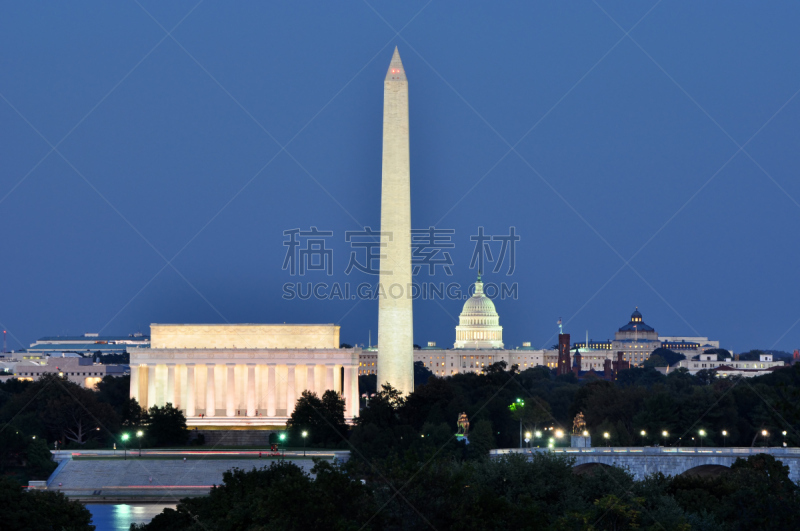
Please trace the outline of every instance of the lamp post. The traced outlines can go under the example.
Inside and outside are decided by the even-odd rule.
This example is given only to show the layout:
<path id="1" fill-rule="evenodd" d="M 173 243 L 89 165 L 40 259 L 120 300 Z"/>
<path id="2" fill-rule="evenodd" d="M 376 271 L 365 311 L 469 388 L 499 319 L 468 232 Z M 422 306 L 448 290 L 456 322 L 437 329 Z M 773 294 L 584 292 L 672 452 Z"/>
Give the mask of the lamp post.
<path id="1" fill-rule="evenodd" d="M 529 448 L 530 448 L 531 434 L 531 432 L 526 432 L 525 435 L 525 441 L 528 447 Z"/>
<path id="2" fill-rule="evenodd" d="M 766 447 L 768 442 L 769 434 L 767 430 L 762 430 L 761 435 L 763 436 L 764 440 L 764 446 Z"/>
<path id="3" fill-rule="evenodd" d="M 726 441 L 728 433 L 726 430 L 724 430 L 722 431 L 723 439 L 723 446 L 726 447 Z"/>
<path id="4" fill-rule="evenodd" d="M 606 441 L 607 445 L 607 447 L 610 446 L 609 439 L 610 439 L 610 435 L 608 432 L 604 432 L 603 435 L 603 436 Z"/>
<path id="5" fill-rule="evenodd" d="M 124 453 L 124 460 L 127 460 L 127 442 L 129 438 L 129 436 L 127 433 L 123 433 L 121 437 L 122 441 L 123 441 Z"/>
<path id="6" fill-rule="evenodd" d="M 306 455 L 306 438 L 308 434 L 308 432 L 307 431 L 303 431 L 302 433 L 304 452 L 304 458 Z"/>
<path id="7" fill-rule="evenodd" d="M 535 439 L 538 439 L 542 437 L 542 432 L 538 430 L 537 429 L 534 433 Z M 539 447 L 539 445 L 538 441 L 536 441 L 537 447 Z"/>
<path id="8" fill-rule="evenodd" d="M 137 439 L 138 439 L 139 449 L 139 455 L 137 456 L 141 457 L 141 441 L 144 434 L 142 430 L 138 430 L 136 433 Z"/>
<path id="9" fill-rule="evenodd" d="M 669 435 L 668 431 L 664 430 L 663 430 L 661 434 L 662 435 L 663 445 L 664 446 L 666 447 L 666 441 Z"/>
<path id="10" fill-rule="evenodd" d="M 563 430 L 559 429 L 558 428 L 555 432 L 555 434 L 556 442 L 555 440 L 556 445 L 559 443 L 558 439 L 562 439 L 564 437 L 564 433 Z"/>
<path id="11" fill-rule="evenodd" d="M 514 403 L 513 403 L 508 407 L 512 412 L 516 412 L 519 416 L 519 448 L 521 449 L 523 446 L 522 420 L 521 415 L 521 411 L 517 411 L 524 407 L 524 402 L 521 398 L 517 398 Z"/>
<path id="12" fill-rule="evenodd" d="M 787 446 L 786 439 L 787 431 L 783 430 L 785 431 L 782 431 L 783 441 L 783 447 L 785 447 Z"/>
<path id="13" fill-rule="evenodd" d="M 700 445 L 702 448 L 703 444 L 703 438 L 704 438 L 706 434 L 705 430 L 701 429 L 700 429 L 698 433 L 700 438 Z"/>
<path id="14" fill-rule="evenodd" d="M 645 430 L 641 430 L 640 432 L 642 447 L 644 447 L 644 439 L 646 436 L 646 432 Z"/>
<path id="15" fill-rule="evenodd" d="M 279 450 L 281 450 L 282 460 L 285 459 L 285 446 L 284 442 L 286 438 L 286 433 L 280 433 L 279 436 L 280 446 L 281 446 Z"/>

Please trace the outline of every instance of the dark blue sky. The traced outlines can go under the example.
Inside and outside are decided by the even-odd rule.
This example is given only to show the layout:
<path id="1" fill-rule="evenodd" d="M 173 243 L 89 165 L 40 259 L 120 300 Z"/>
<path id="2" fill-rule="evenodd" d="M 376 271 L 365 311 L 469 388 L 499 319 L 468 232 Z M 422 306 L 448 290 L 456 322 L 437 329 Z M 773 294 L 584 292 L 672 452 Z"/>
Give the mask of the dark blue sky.
<path id="1" fill-rule="evenodd" d="M 506 344 L 552 345 L 559 316 L 573 336 L 609 339 L 638 304 L 648 324 L 667 335 L 707 335 L 733 350 L 800 348 L 800 285 L 798 281 L 800 210 L 800 95 L 800 6 L 790 3 L 661 1 L 599 2 L 429 2 L 216 2 L 25 2 L 0 5 L 0 213 L 2 240 L 0 323 L 9 331 L 9 348 L 21 348 L 42 335 L 85 333 L 128 334 L 155 322 L 338 322 L 345 342 L 361 343 L 377 331 L 377 302 L 282 300 L 284 282 L 374 282 L 362 273 L 344 274 L 350 252 L 343 233 L 366 225 L 379 228 L 383 80 L 394 46 L 398 46 L 409 78 L 413 226 L 454 229 L 454 275 L 418 276 L 419 281 L 470 283 L 476 272 L 468 268 L 478 227 L 493 235 L 519 233 L 514 275 L 487 273 L 487 281 L 518 282 L 519 300 L 496 301 Z M 295 278 L 283 270 L 285 229 L 332 230 L 333 277 L 317 271 Z M 451 345 L 461 301 L 415 302 L 415 341 Z"/>

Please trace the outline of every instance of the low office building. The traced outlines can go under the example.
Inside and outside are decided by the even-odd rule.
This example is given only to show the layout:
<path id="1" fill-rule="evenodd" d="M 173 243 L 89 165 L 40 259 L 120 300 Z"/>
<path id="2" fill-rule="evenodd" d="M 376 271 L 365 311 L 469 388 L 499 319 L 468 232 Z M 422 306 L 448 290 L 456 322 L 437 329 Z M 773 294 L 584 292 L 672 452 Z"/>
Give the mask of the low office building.
<path id="1" fill-rule="evenodd" d="M 134 334 L 127 336 L 101 336 L 96 333 L 87 333 L 81 336 L 49 336 L 43 337 L 31 344 L 24 353 L 16 353 L 17 357 L 24 359 L 40 359 L 50 354 L 71 353 L 76 353 L 89 356 L 97 352 L 104 354 L 122 354 L 131 348 L 148 348 L 151 337 L 140 334 Z"/>
<path id="2" fill-rule="evenodd" d="M 720 345 L 719 341 L 709 340 L 709 337 L 687 336 L 659 336 L 662 348 L 666 348 L 685 355 L 688 359 L 701 354 L 706 350 L 715 349 L 719 349 Z"/>
<path id="3" fill-rule="evenodd" d="M 25 360 L 15 363 L 13 369 L 13 377 L 22 380 L 34 381 L 47 374 L 56 374 L 66 378 L 70 381 L 89 389 L 93 389 L 105 376 L 122 376 L 127 373 L 129 367 L 122 365 L 108 365 L 95 363 L 89 358 L 75 356 L 49 356 L 39 360 Z"/>
<path id="4" fill-rule="evenodd" d="M 760 355 L 759 360 L 736 360 L 729 358 L 718 362 L 717 354 L 701 354 L 689 360 L 682 360 L 671 367 L 669 367 L 667 372 L 680 368 L 685 368 L 693 375 L 703 370 L 708 370 L 715 371 L 718 376 L 742 376 L 749 377 L 765 374 L 785 366 L 784 361 L 774 361 L 772 355 L 766 354 Z"/>

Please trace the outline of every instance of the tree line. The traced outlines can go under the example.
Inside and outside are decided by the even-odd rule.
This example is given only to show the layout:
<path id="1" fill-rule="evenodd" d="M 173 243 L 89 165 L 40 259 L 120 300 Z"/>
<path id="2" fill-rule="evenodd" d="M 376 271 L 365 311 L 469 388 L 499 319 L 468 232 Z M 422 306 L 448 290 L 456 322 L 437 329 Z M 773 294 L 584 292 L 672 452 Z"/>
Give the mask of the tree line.
<path id="1" fill-rule="evenodd" d="M 126 444 L 141 444 L 145 447 L 154 446 L 185 445 L 189 436 L 183 412 L 169 405 L 145 409 L 129 396 L 129 376 L 119 377 L 107 376 L 97 384 L 97 389 L 87 389 L 55 374 L 48 374 L 35 381 L 10 379 L 0 384 L 0 473 L 14 475 L 23 482 L 32 479 L 46 479 L 56 466 L 51 458 L 50 449 L 111 448 L 115 443 L 120 450 Z M 130 434 L 127 443 L 121 437 L 123 432 Z M 136 433 L 140 431 L 144 434 L 137 443 Z"/>

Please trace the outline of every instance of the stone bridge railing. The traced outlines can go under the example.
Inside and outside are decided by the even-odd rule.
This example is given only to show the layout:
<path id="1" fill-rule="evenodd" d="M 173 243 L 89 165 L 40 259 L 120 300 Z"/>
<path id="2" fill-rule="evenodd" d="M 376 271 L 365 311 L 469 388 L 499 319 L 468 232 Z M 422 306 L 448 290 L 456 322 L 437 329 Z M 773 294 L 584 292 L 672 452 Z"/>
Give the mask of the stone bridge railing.
<path id="1" fill-rule="evenodd" d="M 575 466 L 591 463 L 597 463 L 620 467 L 628 470 L 637 479 L 641 479 L 650 474 L 657 472 L 674 476 L 703 465 L 719 465 L 730 467 L 737 458 L 744 458 L 761 453 L 769 454 L 790 467 L 790 479 L 800 485 L 800 448 L 769 447 L 765 448 L 731 447 L 727 448 L 709 447 L 609 447 L 579 448 L 563 447 L 565 448 L 499 449 L 490 451 L 492 457 L 518 453 L 529 454 L 540 452 L 550 452 L 575 458 Z"/>

